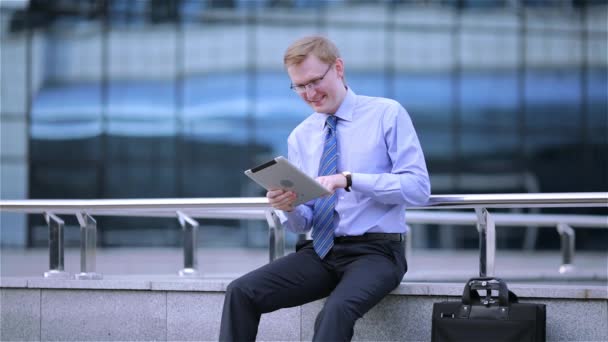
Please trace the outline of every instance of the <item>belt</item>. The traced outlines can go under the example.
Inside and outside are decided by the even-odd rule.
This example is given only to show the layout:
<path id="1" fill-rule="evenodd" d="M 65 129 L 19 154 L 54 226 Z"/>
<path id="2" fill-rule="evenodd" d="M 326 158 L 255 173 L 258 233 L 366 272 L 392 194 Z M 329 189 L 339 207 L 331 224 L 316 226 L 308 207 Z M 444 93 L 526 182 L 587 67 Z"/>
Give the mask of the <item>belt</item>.
<path id="1" fill-rule="evenodd" d="M 396 241 L 400 242 L 404 240 L 403 234 L 399 233 L 367 233 L 357 236 L 339 236 L 334 238 L 334 243 L 349 242 L 357 242 L 379 240 L 383 240 Z"/>

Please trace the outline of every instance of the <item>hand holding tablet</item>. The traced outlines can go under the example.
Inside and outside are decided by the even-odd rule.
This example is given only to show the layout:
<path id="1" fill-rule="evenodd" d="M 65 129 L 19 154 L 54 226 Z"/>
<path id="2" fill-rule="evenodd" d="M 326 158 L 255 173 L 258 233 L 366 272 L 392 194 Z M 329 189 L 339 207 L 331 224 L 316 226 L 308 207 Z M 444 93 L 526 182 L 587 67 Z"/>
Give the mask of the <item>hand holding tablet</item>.
<path id="1" fill-rule="evenodd" d="M 314 179 L 307 175 L 292 164 L 284 157 L 280 156 L 270 161 L 245 171 L 245 174 L 267 190 L 280 189 L 295 192 L 297 197 L 294 205 L 298 205 L 310 201 L 310 200 L 330 194 L 330 191 L 320 184 Z"/>

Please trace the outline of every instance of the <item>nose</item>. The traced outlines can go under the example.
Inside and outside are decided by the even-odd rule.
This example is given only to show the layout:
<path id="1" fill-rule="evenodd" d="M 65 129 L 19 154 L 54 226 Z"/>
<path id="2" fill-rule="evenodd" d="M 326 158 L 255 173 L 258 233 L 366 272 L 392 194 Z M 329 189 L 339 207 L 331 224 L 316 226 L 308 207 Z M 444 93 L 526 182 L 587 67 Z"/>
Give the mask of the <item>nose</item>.
<path id="1" fill-rule="evenodd" d="M 309 98 L 307 99 L 313 98 L 316 93 L 316 87 L 315 87 L 311 85 L 306 85 L 305 90 L 306 97 Z"/>

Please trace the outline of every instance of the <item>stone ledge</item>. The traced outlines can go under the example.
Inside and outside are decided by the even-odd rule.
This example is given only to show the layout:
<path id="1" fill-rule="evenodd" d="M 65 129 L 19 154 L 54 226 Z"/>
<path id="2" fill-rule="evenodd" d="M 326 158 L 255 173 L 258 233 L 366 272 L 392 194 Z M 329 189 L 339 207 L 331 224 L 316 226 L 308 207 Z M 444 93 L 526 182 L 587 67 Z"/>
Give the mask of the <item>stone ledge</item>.
<path id="1" fill-rule="evenodd" d="M 107 290 L 151 290 L 151 282 L 148 280 L 122 279 L 81 280 L 71 279 L 56 279 L 34 278 L 27 278 L 27 288 L 46 289 L 74 289 Z"/>
<path id="2" fill-rule="evenodd" d="M 573 299 L 603 299 L 608 300 L 608 287 L 604 286 L 589 286 L 585 285 L 581 286 L 573 285 L 541 285 L 519 284 L 508 287 L 521 298 L 550 298 Z"/>
<path id="3" fill-rule="evenodd" d="M 182 279 L 175 276 L 166 276 L 140 277 L 111 277 L 100 280 L 84 280 L 6 277 L 0 278 L 0 288 L 64 289 L 123 290 L 167 291 L 190 292 L 224 292 L 226 288 L 232 279 L 226 278 L 214 278 Z M 509 284 L 509 288 L 521 298 L 550 298 L 573 299 L 608 299 L 608 290 L 607 286 L 583 285 L 518 284 Z M 394 295 L 417 296 L 461 296 L 464 284 L 460 283 L 430 283 L 404 282 L 390 294 Z"/>
<path id="4" fill-rule="evenodd" d="M 226 289 L 231 280 L 209 280 L 203 279 L 201 280 L 192 279 L 178 280 L 156 281 L 151 282 L 151 290 L 168 291 L 192 291 L 196 292 L 200 291 L 207 292 L 225 292 Z"/>
<path id="5" fill-rule="evenodd" d="M 573 299 L 608 299 L 608 290 L 605 286 L 583 285 L 560 285 L 538 284 L 508 284 L 509 289 L 522 298 L 550 298 Z M 462 296 L 464 284 L 454 283 L 415 283 L 403 282 L 399 287 L 392 292 L 392 294 L 399 295 L 458 296 Z"/>
<path id="6" fill-rule="evenodd" d="M 25 278 L 9 277 L 0 277 L 0 288 L 26 288 L 27 286 L 27 279 Z"/>

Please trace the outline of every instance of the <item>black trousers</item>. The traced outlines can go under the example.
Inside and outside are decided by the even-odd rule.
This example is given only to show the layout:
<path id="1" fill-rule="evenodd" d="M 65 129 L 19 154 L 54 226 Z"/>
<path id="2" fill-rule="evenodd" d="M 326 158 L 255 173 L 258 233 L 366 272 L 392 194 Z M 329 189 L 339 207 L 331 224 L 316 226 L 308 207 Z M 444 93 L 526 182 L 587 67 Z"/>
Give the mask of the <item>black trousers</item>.
<path id="1" fill-rule="evenodd" d="M 219 341 L 255 341 L 261 314 L 271 312 L 279 309 L 297 306 L 323 298 L 328 297 L 323 308 L 316 317 L 313 341 L 348 341 L 352 339 L 355 322 L 390 292 L 398 286 L 407 270 L 403 242 L 384 240 L 336 243 L 325 259 L 321 260 L 315 252 L 310 241 L 299 243 L 296 247 L 296 252 L 276 260 L 233 281 L 227 288 L 222 315 Z"/>

